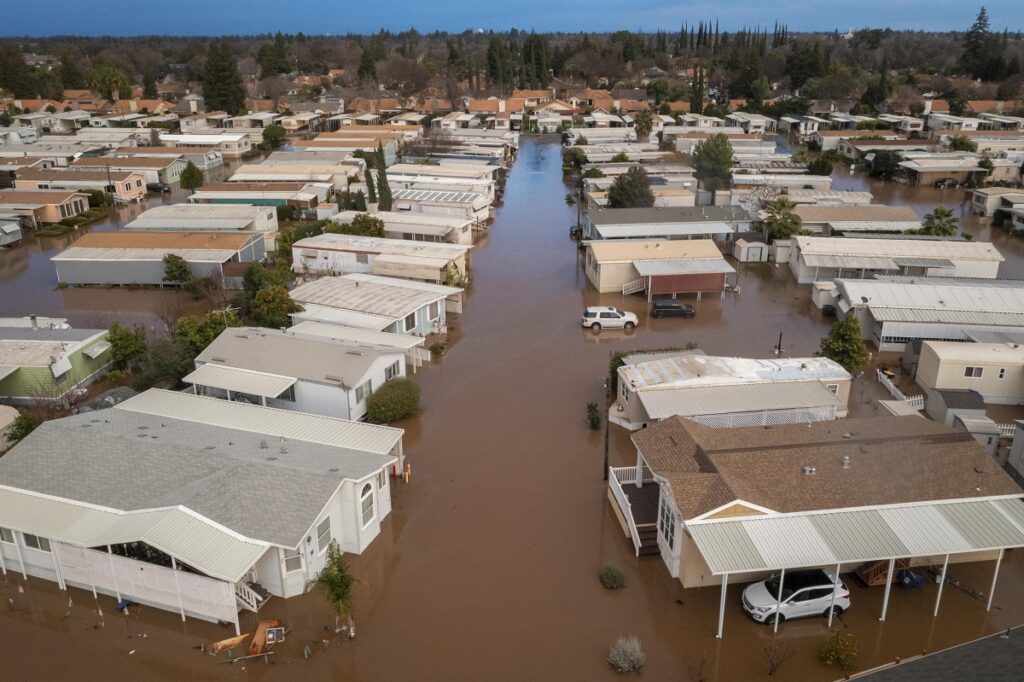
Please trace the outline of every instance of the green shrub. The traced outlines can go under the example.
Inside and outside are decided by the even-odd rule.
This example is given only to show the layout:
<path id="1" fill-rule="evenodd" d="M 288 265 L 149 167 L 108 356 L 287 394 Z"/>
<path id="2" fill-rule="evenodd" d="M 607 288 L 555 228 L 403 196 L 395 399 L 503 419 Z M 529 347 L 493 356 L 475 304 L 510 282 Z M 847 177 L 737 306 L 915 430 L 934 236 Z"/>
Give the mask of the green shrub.
<path id="1" fill-rule="evenodd" d="M 434 343 L 429 347 L 429 351 L 436 356 L 440 356 L 444 354 L 447 348 L 447 342 L 438 341 Z"/>
<path id="2" fill-rule="evenodd" d="M 42 423 L 42 418 L 34 412 L 20 411 L 18 415 L 8 428 L 6 432 L 6 437 L 7 441 L 10 445 L 14 445 L 27 436 Z"/>
<path id="3" fill-rule="evenodd" d="M 819 652 L 819 660 L 826 665 L 837 665 L 844 669 L 849 669 L 855 665 L 858 653 L 857 638 L 851 633 L 843 634 L 837 625 L 830 630 L 828 637 Z"/>
<path id="4" fill-rule="evenodd" d="M 646 657 L 639 638 L 635 635 L 621 636 L 609 647 L 608 662 L 615 671 L 621 673 L 639 671 L 643 665 Z"/>
<path id="5" fill-rule="evenodd" d="M 618 567 L 612 564 L 606 564 L 599 572 L 598 576 L 601 583 L 606 589 L 611 590 L 619 589 L 625 586 L 625 582 L 624 575 Z"/>
<path id="6" fill-rule="evenodd" d="M 367 413 L 370 420 L 379 423 L 387 423 L 401 419 L 413 413 L 418 407 L 420 396 L 420 389 L 417 383 L 407 378 L 397 378 L 386 382 L 367 399 Z"/>
<path id="7" fill-rule="evenodd" d="M 600 429 L 602 422 L 602 418 L 599 407 L 597 402 L 588 402 L 586 406 L 587 416 L 587 423 L 590 429 L 595 431 Z"/>

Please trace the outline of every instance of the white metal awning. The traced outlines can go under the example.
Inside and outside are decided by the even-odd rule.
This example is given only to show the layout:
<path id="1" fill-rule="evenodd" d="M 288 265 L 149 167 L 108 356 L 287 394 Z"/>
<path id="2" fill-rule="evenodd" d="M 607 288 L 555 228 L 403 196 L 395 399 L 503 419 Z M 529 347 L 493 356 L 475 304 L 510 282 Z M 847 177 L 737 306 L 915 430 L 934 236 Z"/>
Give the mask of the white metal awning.
<path id="1" fill-rule="evenodd" d="M 731 274 L 736 271 L 723 258 L 710 258 L 706 259 L 679 259 L 657 260 L 640 260 L 634 261 L 634 267 L 641 277 L 656 276 L 707 274 Z"/>
<path id="2" fill-rule="evenodd" d="M 275 398 L 295 384 L 297 378 L 207 363 L 203 365 L 185 377 L 183 382 L 235 392 L 270 398 Z"/>
<path id="3" fill-rule="evenodd" d="M 11 529 L 86 548 L 141 541 L 172 556 L 207 575 L 233 583 L 238 582 L 268 549 L 269 544 L 240 537 L 181 507 L 130 512 L 107 510 L 25 492 L 0 488 L 0 526 Z"/>
<path id="4" fill-rule="evenodd" d="M 731 520 L 712 520 L 689 522 L 687 529 L 714 575 L 813 567 L 912 557 L 944 555 L 1024 546 L 1024 501 L 1018 498 L 938 502 L 857 509 L 769 515 Z"/>
<path id="5" fill-rule="evenodd" d="M 112 347 L 110 342 L 106 341 L 101 341 L 94 344 L 83 351 L 86 356 L 92 359 L 96 359 Z"/>

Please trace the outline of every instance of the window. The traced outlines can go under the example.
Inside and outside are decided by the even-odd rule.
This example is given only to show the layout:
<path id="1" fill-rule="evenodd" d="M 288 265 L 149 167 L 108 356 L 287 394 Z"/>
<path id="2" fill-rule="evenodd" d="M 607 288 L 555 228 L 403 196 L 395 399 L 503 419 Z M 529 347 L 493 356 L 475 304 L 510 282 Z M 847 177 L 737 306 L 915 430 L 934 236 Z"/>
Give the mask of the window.
<path id="1" fill-rule="evenodd" d="M 662 499 L 660 503 L 658 526 L 659 532 L 665 540 L 671 550 L 674 546 L 675 518 L 667 503 Z"/>
<path id="2" fill-rule="evenodd" d="M 406 332 L 410 331 L 414 329 L 416 325 L 416 313 L 412 313 L 404 319 L 404 329 Z"/>
<path id="3" fill-rule="evenodd" d="M 434 302 L 429 305 L 428 312 L 429 319 L 432 321 L 439 319 L 440 313 L 440 306 L 439 302 Z"/>
<path id="4" fill-rule="evenodd" d="M 621 380 L 619 381 L 620 387 L 620 391 L 621 397 L 624 402 L 628 402 L 629 396 L 628 385 L 627 387 L 626 382 Z"/>
<path id="5" fill-rule="evenodd" d="M 834 394 L 838 394 L 838 384 L 827 384 L 826 386 L 827 390 Z"/>
<path id="6" fill-rule="evenodd" d="M 284 549 L 284 561 L 286 574 L 298 571 L 302 569 L 302 559 L 301 552 L 297 549 Z"/>
<path id="7" fill-rule="evenodd" d="M 317 526 L 317 535 L 319 552 L 322 553 L 326 550 L 332 539 L 330 517 L 328 516 L 323 519 Z"/>
<path id="8" fill-rule="evenodd" d="M 981 378 L 983 375 L 983 368 L 979 367 L 975 367 L 967 366 L 964 371 L 964 377 L 969 378 Z"/>
<path id="9" fill-rule="evenodd" d="M 23 533 L 23 543 L 25 547 L 34 549 L 45 552 L 50 552 L 51 550 L 49 540 L 32 534 Z"/>
<path id="10" fill-rule="evenodd" d="M 400 361 L 395 361 L 393 364 L 385 368 L 385 381 L 389 380 L 396 377 L 400 375 Z"/>
<path id="11" fill-rule="evenodd" d="M 367 253 L 356 253 L 355 256 L 356 262 L 362 264 L 368 264 L 369 261 Z"/>
<path id="12" fill-rule="evenodd" d="M 15 543 L 13 533 L 10 529 L 0 527 L 0 541 L 11 544 Z"/>
<path id="13" fill-rule="evenodd" d="M 387 472 L 383 470 L 377 473 L 377 485 L 378 489 L 382 489 L 386 487 L 387 483 Z"/>
<path id="14" fill-rule="evenodd" d="M 1000 368 L 998 374 L 998 380 L 999 378 L 1001 380 L 1005 378 L 1006 373 L 1006 369 L 1004 368 Z"/>
<path id="15" fill-rule="evenodd" d="M 372 392 L 372 388 L 371 381 L 367 381 L 355 389 L 356 405 L 361 404 Z"/>
<path id="16" fill-rule="evenodd" d="M 363 488 L 360 497 L 361 501 L 362 523 L 363 527 L 369 524 L 374 518 L 374 510 L 373 487 L 370 483 L 366 483 Z"/>

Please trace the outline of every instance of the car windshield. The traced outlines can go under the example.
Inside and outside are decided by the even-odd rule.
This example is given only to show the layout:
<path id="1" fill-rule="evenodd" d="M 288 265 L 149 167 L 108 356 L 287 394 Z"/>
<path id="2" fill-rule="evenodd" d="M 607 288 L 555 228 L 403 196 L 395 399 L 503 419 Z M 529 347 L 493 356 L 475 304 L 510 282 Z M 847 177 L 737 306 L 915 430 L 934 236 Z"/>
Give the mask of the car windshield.
<path id="1" fill-rule="evenodd" d="M 779 599 L 778 593 L 779 587 L 779 576 L 773 576 L 765 581 L 765 586 L 770 595 L 777 600 Z M 793 594 L 794 588 L 784 582 L 781 600 L 785 601 Z"/>

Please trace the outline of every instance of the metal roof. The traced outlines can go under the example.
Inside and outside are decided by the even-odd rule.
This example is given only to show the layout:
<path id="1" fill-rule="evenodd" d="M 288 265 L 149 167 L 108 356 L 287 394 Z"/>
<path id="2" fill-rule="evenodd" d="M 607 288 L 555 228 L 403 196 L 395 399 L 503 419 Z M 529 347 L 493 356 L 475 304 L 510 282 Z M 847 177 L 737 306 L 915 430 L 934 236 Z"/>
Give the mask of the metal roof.
<path id="1" fill-rule="evenodd" d="M 276 398 L 289 388 L 296 383 L 296 378 L 237 368 L 208 363 L 203 365 L 183 378 L 183 382 L 269 398 Z"/>
<path id="2" fill-rule="evenodd" d="M 811 256 L 858 257 L 873 257 L 899 259 L 940 259 L 1002 262 L 1004 258 L 992 243 L 950 239 L 926 239 L 908 238 L 901 235 L 844 237 L 820 237 L 799 235 L 794 238 L 794 245 L 806 258 Z"/>
<path id="3" fill-rule="evenodd" d="M 917 556 L 934 556 L 1024 546 L 1024 500 L 1007 498 L 897 505 L 882 507 L 786 514 L 775 514 L 737 519 L 693 521 L 687 524 L 687 529 L 714 575 L 854 563 Z"/>
<path id="4" fill-rule="evenodd" d="M 292 320 L 297 323 L 303 321 L 321 323 L 334 326 L 382 332 L 396 321 L 395 318 L 326 306 L 307 303 L 303 303 L 301 312 L 291 313 Z"/>
<path id="5" fill-rule="evenodd" d="M 194 381 L 186 377 L 185 381 L 252 393 L 241 386 L 250 386 L 271 392 L 254 394 L 275 397 L 285 390 L 298 379 L 337 387 L 354 388 L 362 383 L 374 362 L 389 351 L 363 347 L 337 338 L 302 336 L 286 331 L 251 326 L 250 328 L 227 328 L 196 357 L 198 363 L 213 363 L 221 368 L 208 370 L 211 374 L 206 378 L 241 384 L 238 389 L 206 383 L 198 378 Z M 234 369 L 249 374 L 229 377 L 221 371 Z M 200 367 L 192 376 L 204 371 Z M 257 380 L 262 374 L 265 380 Z"/>
<path id="6" fill-rule="evenodd" d="M 393 200 L 433 203 L 445 203 L 468 204 L 476 203 L 484 195 L 474 192 L 465 192 L 416 189 L 400 189 L 393 192 Z"/>
<path id="7" fill-rule="evenodd" d="M 304 306 L 310 304 L 347 311 L 390 318 L 392 322 L 400 319 L 429 304 L 459 293 L 463 289 L 395 278 L 361 274 L 351 274 L 340 277 L 323 277 L 298 286 L 290 292 L 291 298 Z M 386 325 L 376 329 L 383 329 Z"/>
<path id="8" fill-rule="evenodd" d="M 736 270 L 721 258 L 711 259 L 681 259 L 659 260 L 638 260 L 633 263 L 634 267 L 641 277 L 654 276 L 688 275 L 693 274 L 732 274 Z"/>
<path id="9" fill-rule="evenodd" d="M 636 392 L 650 419 L 658 420 L 677 415 L 686 417 L 707 415 L 838 406 L 843 403 L 819 381 L 792 381 L 755 384 L 702 386 L 678 388 L 653 388 Z"/>
<path id="10" fill-rule="evenodd" d="M 211 576 L 231 582 L 238 582 L 268 549 L 268 543 L 243 538 L 181 507 L 125 512 L 112 509 L 104 509 L 0 487 L 0 526 L 87 548 L 129 542 L 142 541 Z"/>
<path id="11" fill-rule="evenodd" d="M 215 398 L 195 396 L 180 392 L 152 389 L 118 404 L 118 409 L 188 420 L 207 425 L 220 426 L 278 437 L 300 439 L 316 443 L 387 455 L 400 443 L 404 433 L 402 429 L 298 412 L 244 404 Z"/>

